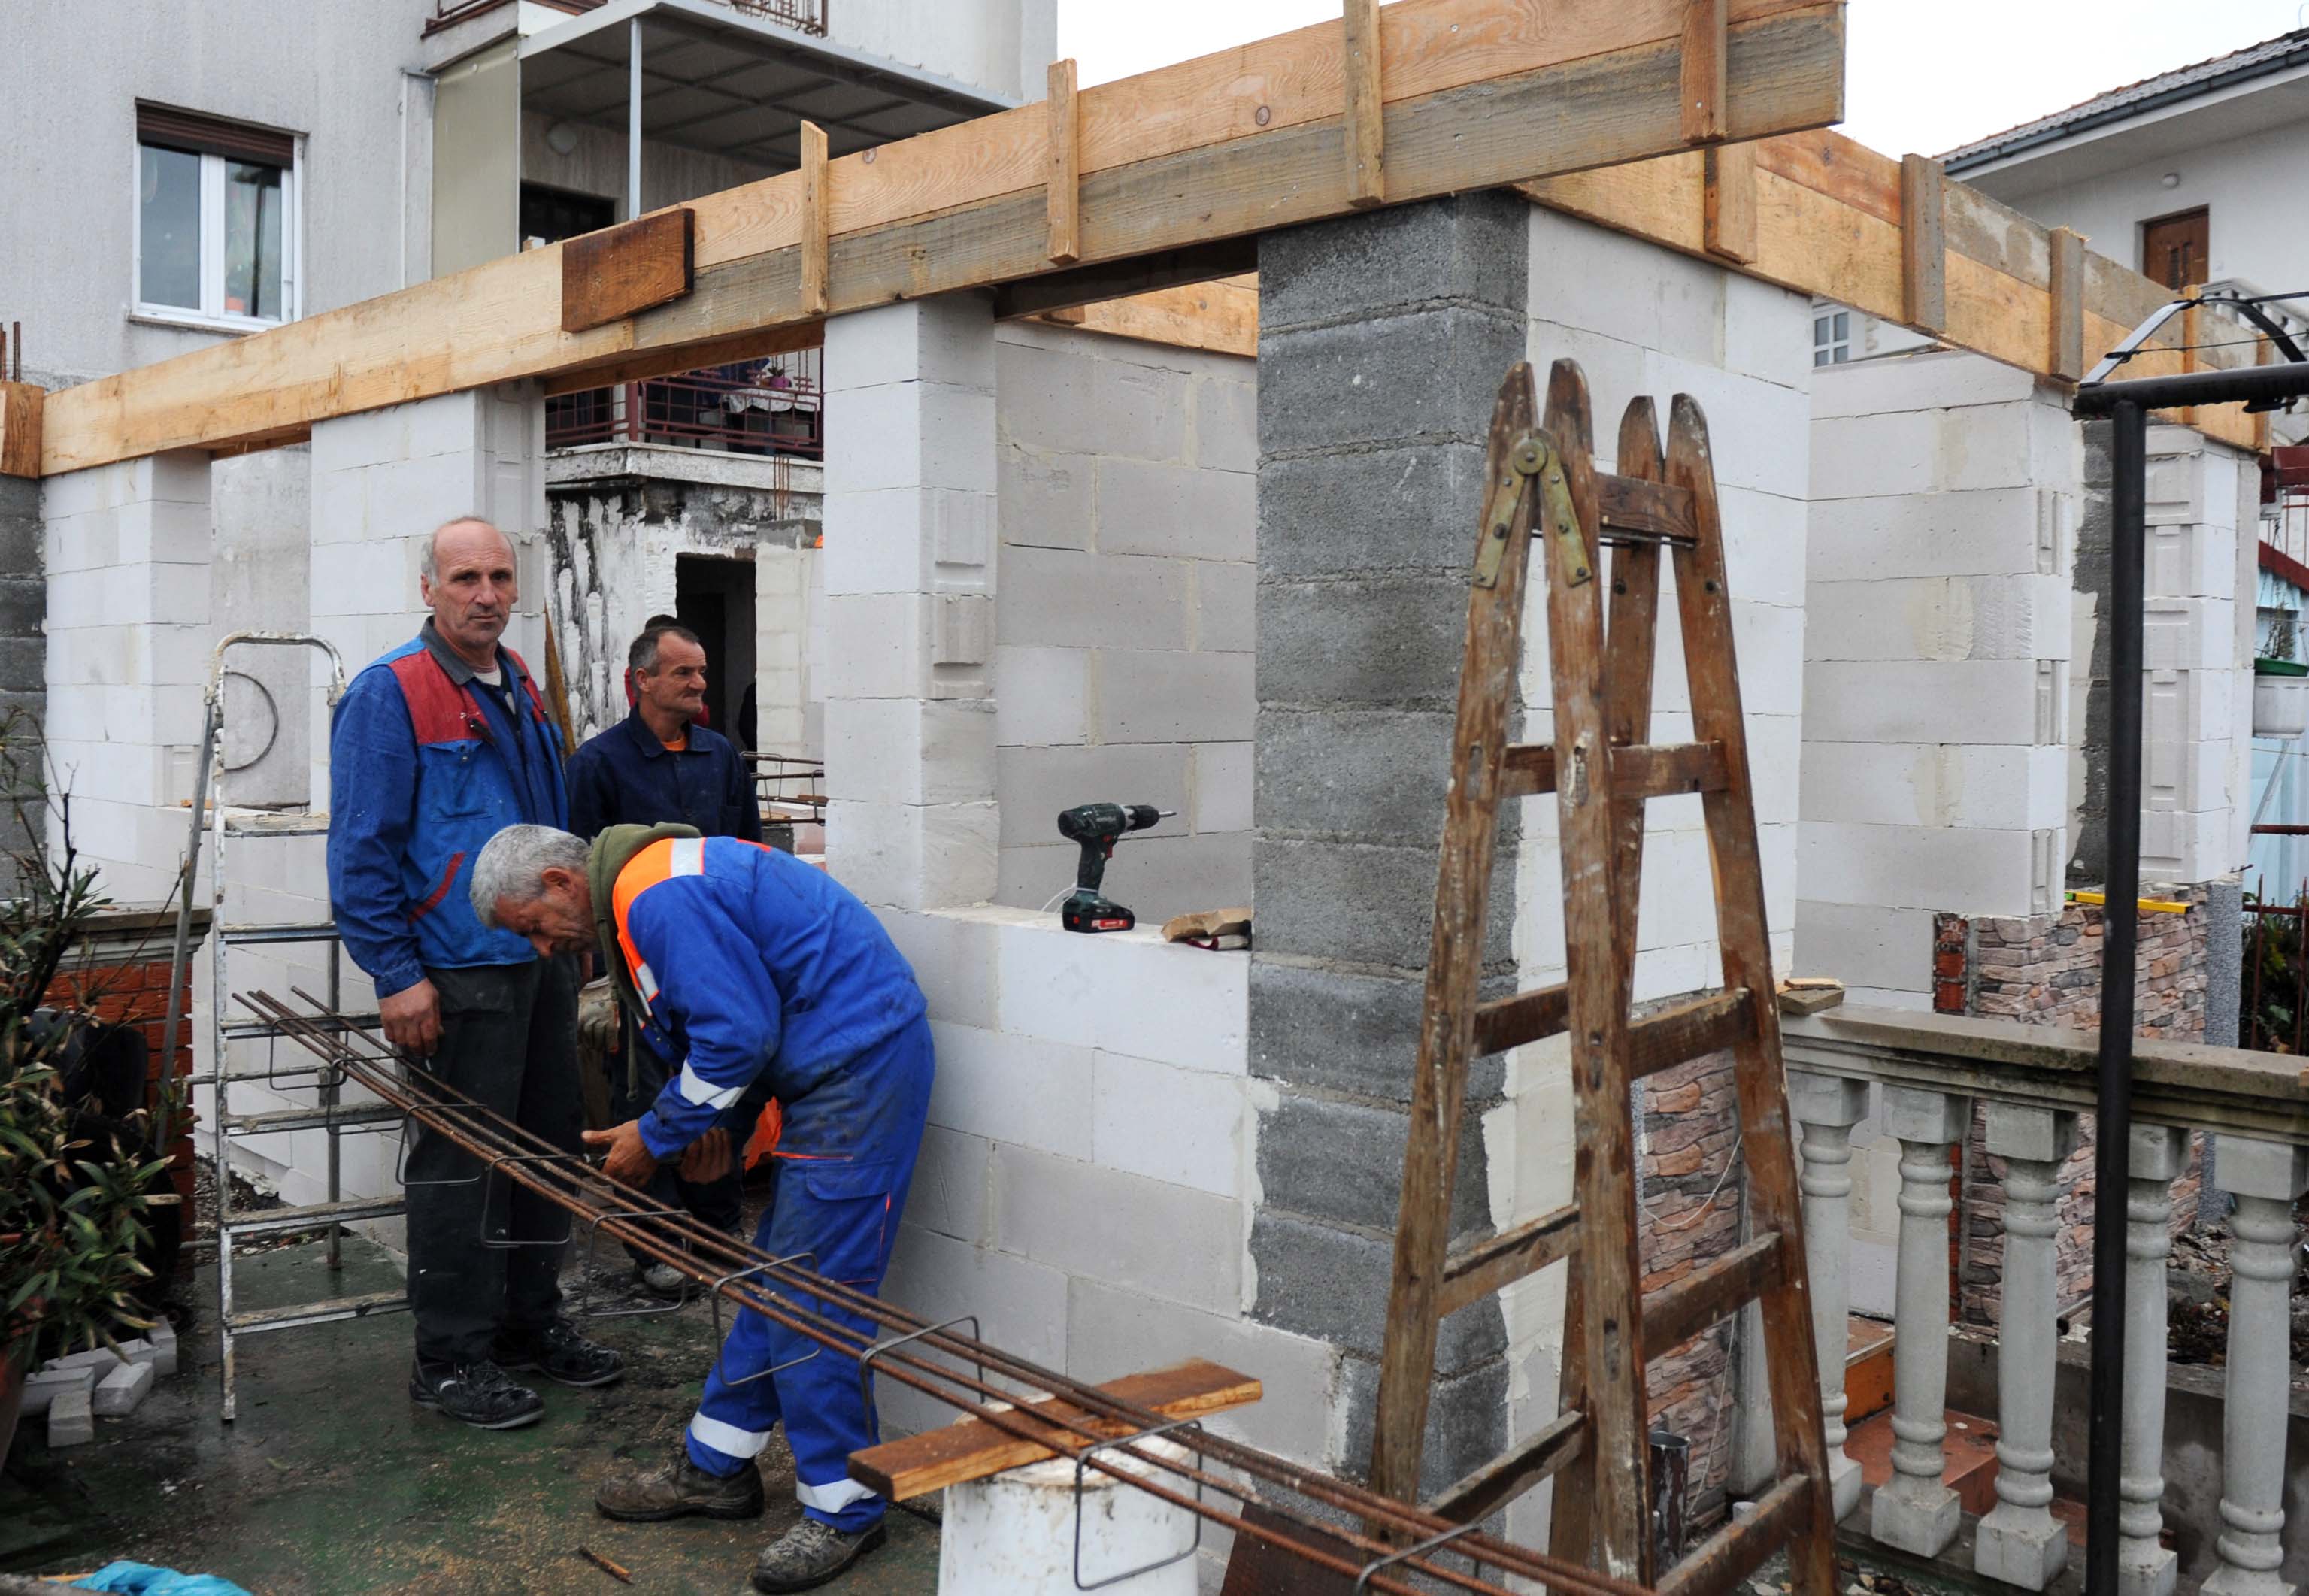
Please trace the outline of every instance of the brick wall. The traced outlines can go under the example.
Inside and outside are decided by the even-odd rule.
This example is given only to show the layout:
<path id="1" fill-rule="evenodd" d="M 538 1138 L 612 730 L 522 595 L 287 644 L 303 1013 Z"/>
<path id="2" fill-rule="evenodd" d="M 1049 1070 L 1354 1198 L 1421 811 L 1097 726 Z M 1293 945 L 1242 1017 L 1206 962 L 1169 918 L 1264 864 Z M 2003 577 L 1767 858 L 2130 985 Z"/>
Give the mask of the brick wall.
<path id="1" fill-rule="evenodd" d="M 157 1100 L 158 1084 L 167 1073 L 181 1078 L 193 1073 L 192 987 L 188 978 L 180 999 L 177 1044 L 171 1054 L 165 1038 L 170 972 L 168 933 L 161 929 L 126 951 L 98 949 L 71 960 L 48 987 L 44 999 L 49 1005 L 90 1015 L 108 1022 L 137 1025 L 148 1047 L 148 1100 Z M 180 1109 L 168 1151 L 173 1161 L 170 1179 L 187 1203 L 193 1193 L 193 1118 L 187 1103 Z"/>

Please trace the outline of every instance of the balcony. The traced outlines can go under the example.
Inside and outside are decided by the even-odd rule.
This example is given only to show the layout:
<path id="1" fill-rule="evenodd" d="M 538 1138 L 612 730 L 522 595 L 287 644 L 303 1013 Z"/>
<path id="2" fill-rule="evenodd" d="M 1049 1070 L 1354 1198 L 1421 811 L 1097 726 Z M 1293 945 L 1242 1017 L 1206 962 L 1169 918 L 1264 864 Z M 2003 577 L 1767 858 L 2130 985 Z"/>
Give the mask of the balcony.
<path id="1" fill-rule="evenodd" d="M 826 33 L 826 0 L 709 0 L 713 4 L 740 14 L 778 22 L 805 33 L 823 37 Z M 437 0 L 433 15 L 427 22 L 424 31 L 428 35 L 514 3 L 514 0 Z M 535 0 L 548 8 L 574 15 L 597 10 L 610 0 Z"/>
<path id="2" fill-rule="evenodd" d="M 559 450 L 613 443 L 678 447 L 745 455 L 819 461 L 824 452 L 822 349 L 810 349 L 784 355 L 548 398 L 546 420 L 548 449 Z"/>
<path id="3" fill-rule="evenodd" d="M 2221 1596 L 2283 1592 L 2309 1571 L 2309 1537 L 2286 1537 L 2286 1498 L 2302 1495 L 2286 1463 L 2289 1429 L 2307 1426 L 2291 1354 L 2290 1292 L 2299 1258 L 2293 1204 L 2309 1187 L 2309 1086 L 2295 1057 L 2144 1040 L 2137 1044 L 2125 1279 L 2119 1297 L 2063 1302 L 2058 1256 L 2063 1173 L 2095 1100 L 2096 1036 L 2088 1031 L 1848 1006 L 1785 1023 L 1792 1111 L 1800 1126 L 1806 1247 L 1838 1519 L 1852 1550 L 2045 1591 L 2071 1561 L 2072 1501 L 2083 1496 L 2081 1336 L 2094 1315 L 2124 1314 L 2127 1357 L 2119 1524 L 2123 1596 L 2166 1596 L 2180 1581 Z M 1846 1425 L 1846 1319 L 1854 1260 L 1854 1130 L 1869 1121 L 1898 1150 L 1890 1464 L 1866 1499 Z M 2174 1248 L 2174 1184 L 2189 1170 L 2192 1135 L 2205 1137 L 2204 1181 L 2233 1203 L 2219 1391 L 2205 1371 L 2168 1366 L 2167 1255 Z M 1985 1228 L 2002 1244 L 1992 1340 L 1950 1335 L 1952 1253 L 1977 1249 Z M 1951 1350 L 1984 1372 L 1993 1393 L 1993 1459 L 1970 1436 L 1950 1436 Z M 1988 1225 L 1975 1212 L 1951 1234 L 1951 1152 L 1962 1144 L 1980 1152 L 2003 1202 Z M 1950 1467 L 1958 1449 L 1972 1452 L 1978 1468 Z"/>

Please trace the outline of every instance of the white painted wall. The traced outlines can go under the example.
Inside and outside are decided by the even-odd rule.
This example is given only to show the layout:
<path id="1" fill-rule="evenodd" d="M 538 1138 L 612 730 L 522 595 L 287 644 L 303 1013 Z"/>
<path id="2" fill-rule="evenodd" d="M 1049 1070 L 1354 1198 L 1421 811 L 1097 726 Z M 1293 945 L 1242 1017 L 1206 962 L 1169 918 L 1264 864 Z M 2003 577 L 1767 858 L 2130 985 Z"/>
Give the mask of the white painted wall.
<path id="1" fill-rule="evenodd" d="M 835 42 L 938 74 L 1000 97 L 1025 102 L 1044 98 L 1046 65 L 1057 57 L 1056 0 L 828 0 L 828 37 Z"/>

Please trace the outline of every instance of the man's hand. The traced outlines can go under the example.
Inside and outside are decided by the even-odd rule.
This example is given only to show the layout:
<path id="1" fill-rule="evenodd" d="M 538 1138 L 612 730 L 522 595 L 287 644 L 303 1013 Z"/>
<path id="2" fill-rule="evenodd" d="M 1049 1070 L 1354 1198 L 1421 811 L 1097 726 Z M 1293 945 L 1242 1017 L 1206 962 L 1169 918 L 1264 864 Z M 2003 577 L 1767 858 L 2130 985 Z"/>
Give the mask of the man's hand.
<path id="1" fill-rule="evenodd" d="M 639 1134 L 637 1120 L 629 1120 L 610 1131 L 586 1131 L 582 1134 L 584 1143 L 590 1149 L 606 1152 L 603 1171 L 615 1180 L 636 1188 L 645 1186 L 658 1169 L 658 1160 L 652 1154 Z"/>
<path id="2" fill-rule="evenodd" d="M 694 1183 L 704 1183 L 717 1179 L 728 1173 L 731 1166 L 731 1143 L 728 1132 L 718 1126 L 708 1131 L 683 1152 L 679 1168 L 681 1178 Z"/>
<path id="3" fill-rule="evenodd" d="M 379 1001 L 380 1017 L 386 1038 L 391 1044 L 420 1057 L 429 1057 L 436 1051 L 441 1034 L 438 993 L 429 980 L 421 978 L 418 982 Z"/>

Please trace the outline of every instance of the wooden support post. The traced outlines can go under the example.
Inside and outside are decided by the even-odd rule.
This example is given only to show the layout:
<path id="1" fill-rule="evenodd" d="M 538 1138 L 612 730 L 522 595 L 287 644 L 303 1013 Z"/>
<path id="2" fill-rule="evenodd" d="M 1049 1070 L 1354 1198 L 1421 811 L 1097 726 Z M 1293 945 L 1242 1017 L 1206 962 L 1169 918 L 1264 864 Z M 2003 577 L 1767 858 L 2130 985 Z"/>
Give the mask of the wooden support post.
<path id="1" fill-rule="evenodd" d="M 2183 312 L 2181 319 L 2181 374 L 2187 375 L 2199 371 L 2203 366 L 2199 355 L 2201 320 L 2200 306 L 2193 301 L 2198 289 L 2190 290 L 2192 301 Z M 2187 405 L 2179 411 L 2181 425 L 2194 427 L 2198 423 L 2198 408 Z"/>
<path id="2" fill-rule="evenodd" d="M 2049 344 L 2046 360 L 2047 374 L 2063 383 L 2075 384 L 2084 373 L 2085 238 L 2071 229 L 2055 227 L 2048 234 L 2050 263 L 2048 320 Z"/>
<path id="3" fill-rule="evenodd" d="M 1081 260 L 1080 160 L 1080 122 L 1077 61 L 1071 57 L 1051 63 L 1047 75 L 1046 257 L 1056 265 L 1071 265 Z"/>
<path id="4" fill-rule="evenodd" d="M 1704 153 L 1704 246 L 1709 254 L 1743 266 L 1757 259 L 1756 154 L 1752 142 L 1710 147 Z"/>
<path id="5" fill-rule="evenodd" d="M 830 304 L 828 278 L 830 210 L 827 179 L 828 168 L 826 134 L 817 125 L 804 119 L 800 125 L 803 195 L 803 212 L 800 245 L 800 294 L 803 315 L 812 316 L 826 315 Z"/>
<path id="6" fill-rule="evenodd" d="M 1688 144 L 1718 142 L 1728 136 L 1725 102 L 1728 92 L 1729 0 L 1687 0 L 1682 49 L 1681 81 L 1682 134 Z"/>
<path id="7" fill-rule="evenodd" d="M 576 332 L 627 318 L 691 293 L 695 277 L 693 211 L 684 207 L 660 211 L 569 240 L 561 247 L 561 326 L 564 332 Z"/>
<path id="8" fill-rule="evenodd" d="M 1344 73 L 1344 128 L 1349 204 L 1360 209 L 1384 203 L 1384 144 L 1380 35 L 1378 14 L 1379 0 L 1345 0 L 1343 16 Z"/>
<path id="9" fill-rule="evenodd" d="M 0 381 L 0 474 L 34 479 L 42 476 L 42 434 L 46 390 L 37 385 L 18 382 Z"/>
<path id="10" fill-rule="evenodd" d="M 1910 153 L 1902 159 L 1903 320 L 1916 330 L 1937 336 L 1945 332 L 1945 174 L 1940 161 Z"/>

